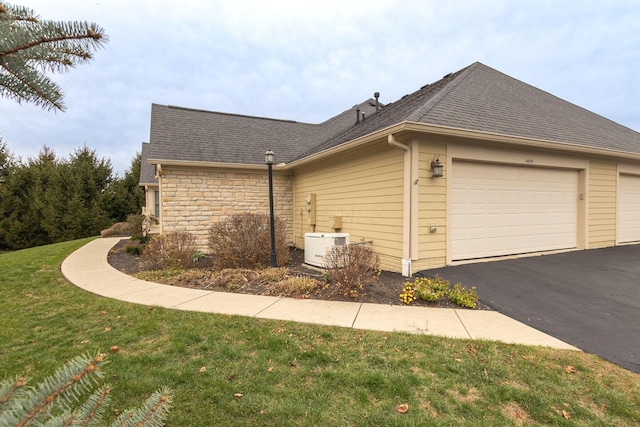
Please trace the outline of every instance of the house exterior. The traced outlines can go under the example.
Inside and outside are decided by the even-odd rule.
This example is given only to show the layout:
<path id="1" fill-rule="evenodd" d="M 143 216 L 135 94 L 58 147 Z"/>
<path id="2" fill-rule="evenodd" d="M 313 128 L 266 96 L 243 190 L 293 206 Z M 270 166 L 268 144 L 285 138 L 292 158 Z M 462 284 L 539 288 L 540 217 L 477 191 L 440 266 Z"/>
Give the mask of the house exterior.
<path id="1" fill-rule="evenodd" d="M 143 144 L 141 182 L 147 192 L 147 212 L 159 217 L 159 231 L 186 230 L 197 234 L 201 246 L 206 247 L 208 228 L 215 222 L 238 212 L 268 212 L 268 182 L 264 154 L 269 148 L 275 152 L 274 183 L 275 214 L 286 221 L 291 244 L 304 249 L 305 232 L 349 232 L 351 242 L 367 242 L 380 257 L 382 269 L 409 274 L 419 270 L 470 261 L 612 246 L 640 242 L 640 133 L 615 123 L 477 62 L 384 106 L 370 98 L 320 125 L 156 105 L 152 106 L 150 143 Z M 442 164 L 443 176 L 434 178 L 433 162 Z"/>

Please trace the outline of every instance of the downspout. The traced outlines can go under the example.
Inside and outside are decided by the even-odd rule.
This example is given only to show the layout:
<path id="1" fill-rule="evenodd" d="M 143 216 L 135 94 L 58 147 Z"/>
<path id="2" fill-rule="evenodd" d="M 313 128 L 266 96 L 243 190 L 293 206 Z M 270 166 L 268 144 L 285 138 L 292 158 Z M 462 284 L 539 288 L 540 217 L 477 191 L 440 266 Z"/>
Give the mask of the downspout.
<path id="1" fill-rule="evenodd" d="M 162 175 L 163 177 L 162 169 L 162 165 L 159 163 L 155 165 L 155 177 L 158 181 L 159 201 L 159 211 L 160 216 L 158 225 L 159 227 L 159 233 L 162 234 L 163 232 L 164 215 L 163 208 L 163 197 L 162 188 L 163 184 Z"/>
<path id="2" fill-rule="evenodd" d="M 407 145 L 397 142 L 393 134 L 389 134 L 388 139 L 389 145 L 404 150 L 404 171 L 403 218 L 403 229 L 402 262 L 402 275 L 408 277 L 412 275 L 411 264 L 411 251 L 412 247 L 411 230 L 411 224 L 412 220 L 411 213 L 411 195 L 412 191 L 411 180 L 411 163 L 412 155 L 411 148 Z"/>

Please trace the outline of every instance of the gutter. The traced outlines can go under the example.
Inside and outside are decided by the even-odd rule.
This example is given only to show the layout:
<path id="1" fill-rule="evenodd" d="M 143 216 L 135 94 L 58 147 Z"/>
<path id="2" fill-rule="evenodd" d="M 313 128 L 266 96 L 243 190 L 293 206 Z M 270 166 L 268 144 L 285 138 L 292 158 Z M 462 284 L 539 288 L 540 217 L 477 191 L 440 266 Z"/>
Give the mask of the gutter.
<path id="1" fill-rule="evenodd" d="M 547 140 L 474 130 L 414 122 L 405 121 L 402 130 L 445 136 L 457 137 L 467 139 L 475 139 L 490 142 L 495 142 L 502 143 L 514 146 L 524 146 L 528 148 L 542 148 L 554 151 L 559 151 L 583 154 L 597 155 L 628 159 L 640 160 L 640 153 L 593 147 L 567 142 Z"/>
<path id="2" fill-rule="evenodd" d="M 413 243 L 412 238 L 412 208 L 413 204 L 412 191 L 412 175 L 411 171 L 412 161 L 412 151 L 409 146 L 398 142 L 395 138 L 394 133 L 388 135 L 388 145 L 404 150 L 404 174 L 403 178 L 404 182 L 403 189 L 403 226 L 402 259 L 402 275 L 408 277 L 412 275 L 411 263 L 412 261 L 411 256 Z"/>
<path id="3" fill-rule="evenodd" d="M 266 170 L 269 166 L 262 164 L 230 163 L 218 162 L 192 161 L 168 160 L 164 159 L 148 159 L 146 163 L 153 165 L 159 165 L 161 170 L 162 166 L 205 168 L 239 169 L 252 170 Z M 278 169 L 282 169 L 285 164 L 281 163 L 279 164 L 273 165 L 274 171 Z"/>

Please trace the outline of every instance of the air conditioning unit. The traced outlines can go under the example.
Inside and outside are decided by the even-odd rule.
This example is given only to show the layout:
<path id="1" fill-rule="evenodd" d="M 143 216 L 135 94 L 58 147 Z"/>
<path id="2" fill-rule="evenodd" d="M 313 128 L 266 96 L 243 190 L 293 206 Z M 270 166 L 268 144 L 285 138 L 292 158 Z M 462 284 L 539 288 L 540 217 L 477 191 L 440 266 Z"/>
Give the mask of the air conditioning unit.
<path id="1" fill-rule="evenodd" d="M 336 246 L 343 246 L 349 244 L 349 233 L 305 233 L 304 238 L 305 245 L 304 252 L 304 262 L 307 264 L 319 267 L 325 267 L 325 255 Z"/>

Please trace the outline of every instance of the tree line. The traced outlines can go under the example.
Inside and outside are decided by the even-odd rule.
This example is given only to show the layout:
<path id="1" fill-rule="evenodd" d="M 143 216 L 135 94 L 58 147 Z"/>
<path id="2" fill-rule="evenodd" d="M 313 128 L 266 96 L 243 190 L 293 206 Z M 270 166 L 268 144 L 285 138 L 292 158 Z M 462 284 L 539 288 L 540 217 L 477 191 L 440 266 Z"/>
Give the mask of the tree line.
<path id="1" fill-rule="evenodd" d="M 23 161 L 15 156 L 0 139 L 0 248 L 19 249 L 72 240 L 97 235 L 104 229 L 117 222 L 125 221 L 129 214 L 140 214 L 145 195 L 139 185 L 141 154 L 137 154 L 122 178 L 114 175 L 110 160 L 98 158 L 94 150 L 84 147 L 78 148 L 67 158 L 61 158 L 45 144 L 36 157 Z"/>

